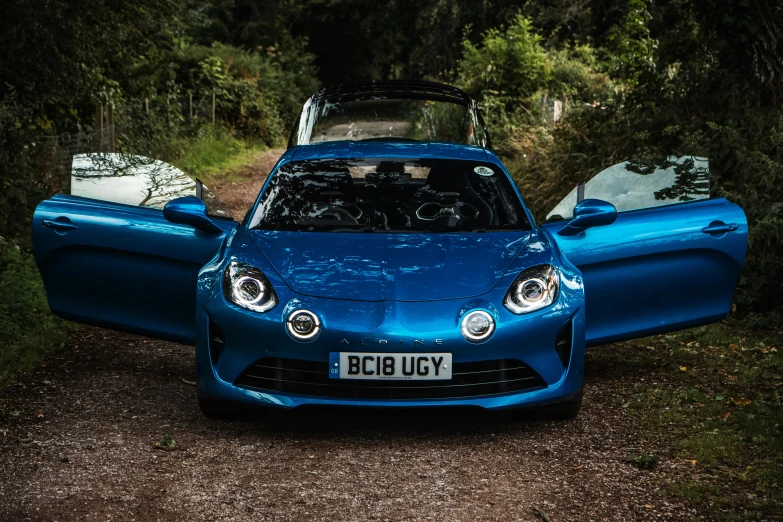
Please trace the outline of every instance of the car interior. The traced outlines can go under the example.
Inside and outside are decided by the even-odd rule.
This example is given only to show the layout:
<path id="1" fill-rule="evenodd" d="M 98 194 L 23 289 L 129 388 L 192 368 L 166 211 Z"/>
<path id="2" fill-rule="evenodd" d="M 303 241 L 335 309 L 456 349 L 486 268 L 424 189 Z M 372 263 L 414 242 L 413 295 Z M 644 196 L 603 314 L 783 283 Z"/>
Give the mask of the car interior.
<path id="1" fill-rule="evenodd" d="M 390 230 L 479 230 L 529 228 L 525 215 L 505 176 L 480 176 L 473 171 L 473 162 L 439 160 L 426 165 L 386 160 L 373 165 L 352 165 L 345 161 L 311 162 L 304 166 L 292 164 L 283 167 L 273 181 L 259 207 L 262 213 L 257 228 L 288 228 Z"/>

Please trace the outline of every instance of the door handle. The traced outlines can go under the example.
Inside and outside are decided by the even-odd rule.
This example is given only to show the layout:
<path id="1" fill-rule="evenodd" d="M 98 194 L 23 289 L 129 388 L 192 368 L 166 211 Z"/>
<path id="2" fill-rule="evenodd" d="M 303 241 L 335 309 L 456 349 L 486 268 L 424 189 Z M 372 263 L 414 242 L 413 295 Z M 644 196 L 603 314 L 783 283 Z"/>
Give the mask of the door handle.
<path id="1" fill-rule="evenodd" d="M 74 224 L 69 221 L 51 220 L 45 219 L 43 222 L 43 226 L 45 227 L 54 229 L 56 231 L 63 232 L 78 229 L 78 226 Z"/>
<path id="2" fill-rule="evenodd" d="M 702 229 L 702 233 L 713 235 L 721 235 L 738 230 L 738 225 L 734 224 L 727 224 L 720 222 L 713 222 L 708 226 Z"/>

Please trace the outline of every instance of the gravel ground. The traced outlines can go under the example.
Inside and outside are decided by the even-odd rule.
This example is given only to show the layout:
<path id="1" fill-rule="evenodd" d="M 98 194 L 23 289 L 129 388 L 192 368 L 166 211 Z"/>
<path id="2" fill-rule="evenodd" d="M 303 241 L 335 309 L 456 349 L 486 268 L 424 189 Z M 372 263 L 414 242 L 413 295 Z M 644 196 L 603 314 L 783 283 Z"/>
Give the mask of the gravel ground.
<path id="1" fill-rule="evenodd" d="M 0 520 L 438 520 L 569 521 L 690 520 L 700 517 L 686 506 L 666 503 L 666 490 L 660 487 L 680 464 L 663 460 L 654 471 L 642 471 L 626 463 L 628 454 L 655 453 L 657 448 L 639 447 L 636 429 L 616 400 L 617 390 L 633 385 L 639 375 L 620 377 L 588 355 L 586 392 L 582 413 L 573 421 L 548 422 L 471 410 L 449 411 L 308 410 L 252 416 L 235 422 L 207 420 L 198 411 L 194 384 L 193 348 L 87 327 L 75 332 L 62 355 L 0 392 Z M 214 190 L 240 218 L 280 151 L 269 151 L 255 168 L 247 169 L 245 182 L 214 184 Z M 631 344 L 604 348 L 618 353 L 635 350 Z M 169 450 L 156 447 L 167 436 L 175 441 Z"/>
<path id="2" fill-rule="evenodd" d="M 193 348 L 86 327 L 74 334 L 65 354 L 0 393 L 6 431 L 0 439 L 0 520 L 541 520 L 620 521 L 659 518 L 689 520 L 694 514 L 685 507 L 665 504 L 658 486 L 673 463 L 662 463 L 655 472 L 638 470 L 625 462 L 627 455 L 652 450 L 635 445 L 634 430 L 613 398 L 613 390 L 633 383 L 614 379 L 588 362 L 588 384 L 582 413 L 574 421 L 542 422 L 474 411 L 422 413 L 355 410 L 307 410 L 284 414 L 256 415 L 233 422 L 207 420 L 199 413 L 193 384 Z M 175 439 L 174 449 L 167 451 L 155 447 L 166 435 Z M 631 346 L 615 346 L 609 350 L 633 350 Z"/>

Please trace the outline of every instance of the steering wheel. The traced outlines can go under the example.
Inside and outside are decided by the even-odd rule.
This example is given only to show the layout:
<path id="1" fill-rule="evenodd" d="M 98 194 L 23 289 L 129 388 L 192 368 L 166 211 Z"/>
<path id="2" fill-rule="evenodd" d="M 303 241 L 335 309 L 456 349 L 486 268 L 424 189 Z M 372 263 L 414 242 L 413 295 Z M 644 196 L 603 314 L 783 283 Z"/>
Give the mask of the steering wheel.
<path id="1" fill-rule="evenodd" d="M 329 203 L 332 209 L 337 208 L 345 211 L 355 220 L 359 220 L 363 214 L 363 210 L 359 206 L 352 202 L 347 202 L 340 200 L 334 200 Z"/>
<path id="2" fill-rule="evenodd" d="M 352 203 L 344 203 L 340 202 L 330 203 L 313 202 L 305 206 L 302 210 L 302 215 L 311 219 L 328 219 L 345 222 L 351 224 L 358 224 L 358 219 L 362 216 L 363 212 L 359 207 Z M 348 208 L 356 209 L 353 215 Z"/>
<path id="3" fill-rule="evenodd" d="M 469 203 L 459 202 L 452 204 L 443 204 L 435 202 L 428 202 L 421 205 L 416 211 L 417 218 L 426 221 L 433 221 L 442 218 L 447 218 L 451 221 L 452 219 L 469 221 L 474 220 L 479 216 L 479 210 Z"/>

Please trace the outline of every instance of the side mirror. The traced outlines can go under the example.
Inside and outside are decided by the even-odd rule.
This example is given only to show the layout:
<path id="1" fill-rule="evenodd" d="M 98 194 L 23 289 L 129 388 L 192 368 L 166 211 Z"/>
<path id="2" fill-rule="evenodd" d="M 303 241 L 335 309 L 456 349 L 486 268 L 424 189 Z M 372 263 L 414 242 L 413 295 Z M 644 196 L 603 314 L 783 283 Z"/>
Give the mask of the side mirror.
<path id="1" fill-rule="evenodd" d="M 207 217 L 207 208 L 204 202 L 193 196 L 186 196 L 169 201 L 164 207 L 163 212 L 165 219 L 172 223 L 189 225 L 207 234 L 217 234 L 222 233 L 222 229 L 215 224 L 212 220 Z"/>
<path id="2" fill-rule="evenodd" d="M 599 226 L 603 226 L 611 224 L 616 220 L 617 214 L 616 208 L 610 203 L 596 199 L 585 199 L 576 205 L 573 213 L 573 217 L 557 234 L 563 236 L 573 236 L 589 228 Z"/>

